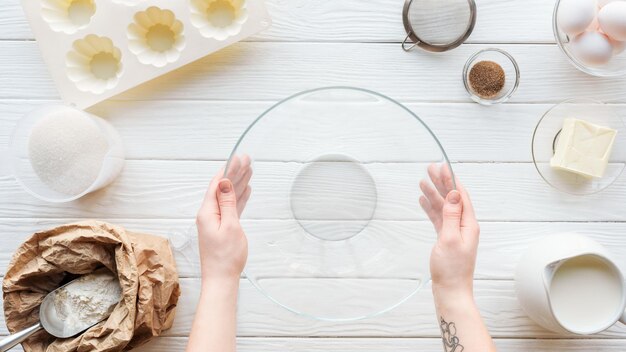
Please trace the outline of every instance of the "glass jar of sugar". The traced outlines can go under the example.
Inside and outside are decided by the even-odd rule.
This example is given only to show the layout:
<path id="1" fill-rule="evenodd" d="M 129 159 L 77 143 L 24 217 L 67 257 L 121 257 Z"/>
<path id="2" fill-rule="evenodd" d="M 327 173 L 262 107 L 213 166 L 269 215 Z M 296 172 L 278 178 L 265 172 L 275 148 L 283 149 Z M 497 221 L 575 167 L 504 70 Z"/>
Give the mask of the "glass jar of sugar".
<path id="1" fill-rule="evenodd" d="M 3 168 L 0 173 L 13 175 L 23 188 L 32 195 L 42 200 L 52 202 L 68 202 L 79 198 L 89 193 L 104 187 L 113 181 L 121 171 L 124 163 L 124 153 L 121 138 L 115 129 L 106 121 L 92 114 L 71 107 L 60 105 L 44 106 L 32 112 L 21 119 L 14 131 L 7 151 L 0 152 Z"/>

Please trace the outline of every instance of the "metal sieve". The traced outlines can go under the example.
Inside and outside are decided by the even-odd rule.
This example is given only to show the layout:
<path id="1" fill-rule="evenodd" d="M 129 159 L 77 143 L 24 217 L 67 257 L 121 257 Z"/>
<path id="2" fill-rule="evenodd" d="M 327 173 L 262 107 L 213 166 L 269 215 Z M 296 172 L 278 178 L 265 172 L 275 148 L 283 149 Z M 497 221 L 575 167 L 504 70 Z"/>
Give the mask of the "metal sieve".
<path id="1" fill-rule="evenodd" d="M 403 50 L 408 51 L 417 46 L 427 51 L 434 52 L 444 52 L 455 48 L 462 44 L 471 34 L 475 26 L 477 10 L 475 0 L 406 0 L 403 10 L 403 22 L 407 35 L 402 44 Z"/>

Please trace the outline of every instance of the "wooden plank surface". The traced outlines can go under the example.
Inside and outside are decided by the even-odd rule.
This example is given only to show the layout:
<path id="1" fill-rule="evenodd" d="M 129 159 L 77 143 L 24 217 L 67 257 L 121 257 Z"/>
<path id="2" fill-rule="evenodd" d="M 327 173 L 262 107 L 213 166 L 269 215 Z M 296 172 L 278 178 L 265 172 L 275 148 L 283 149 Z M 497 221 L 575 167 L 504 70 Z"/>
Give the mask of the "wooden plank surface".
<path id="1" fill-rule="evenodd" d="M 476 298 L 501 351 L 622 351 L 626 345 L 626 328 L 619 324 L 604 333 L 587 338 L 552 335 L 526 318 L 515 299 L 513 274 L 521 254 L 530 243 L 551 233 L 569 231 L 584 232 L 612 250 L 620 266 L 626 269 L 626 213 L 626 176 L 606 192 L 590 197 L 567 196 L 551 189 L 540 179 L 530 160 L 531 131 L 542 114 L 556 102 L 575 97 L 590 97 L 613 103 L 617 112 L 626 117 L 626 78 L 604 79 L 589 77 L 574 69 L 556 47 L 550 26 L 554 0 L 477 0 L 479 14 L 476 29 L 465 46 L 440 56 L 417 51 L 405 54 L 398 45 L 405 35 L 399 18 L 403 0 L 343 1 L 267 0 L 274 22 L 272 29 L 90 109 L 113 123 L 123 136 L 129 161 L 120 179 L 110 187 L 77 202 L 62 205 L 42 204 L 22 191 L 12 179 L 0 179 L 0 275 L 5 271 L 12 253 L 28 235 L 40 229 L 84 218 L 106 219 L 130 228 L 179 239 L 182 233 L 194 235 L 193 220 L 208 179 L 221 166 L 243 129 L 271 104 L 301 90 L 332 85 L 353 85 L 376 90 L 405 103 L 433 129 L 453 161 L 456 172 L 471 191 L 481 221 L 482 237 L 476 272 Z M 399 308 L 382 316 L 350 323 L 321 322 L 295 315 L 272 303 L 242 277 L 239 316 L 239 351 L 413 351 L 441 349 L 429 288 L 424 289 Z M 57 100 L 57 95 L 20 8 L 18 0 L 4 0 L 0 14 L 0 148 L 5 149 L 15 122 L 27 111 L 40 104 Z M 520 88 L 509 104 L 487 108 L 469 102 L 460 79 L 462 65 L 473 52 L 493 45 L 511 52 L 520 64 L 522 76 Z M 273 206 L 251 202 L 244 225 L 251 231 L 279 236 L 282 222 L 291 215 L 285 201 L 290 183 L 284 176 L 291 165 L 263 163 L 255 166 L 266 171 L 276 167 L 273 181 L 255 178 L 255 198 Z M 138 351 L 178 351 L 184 348 L 199 292 L 198 257 L 194 249 L 175 252 L 184 291 L 174 329 Z M 399 237 L 408 229 L 427 230 L 430 225 L 410 211 L 399 212 L 387 204 L 372 225 L 396 229 Z M 400 165 L 370 165 L 370 172 L 378 178 L 394 177 L 408 185 L 418 180 Z M 301 292 L 301 282 L 285 280 L 285 291 Z M 415 197 L 407 194 L 398 201 L 406 210 L 414 205 Z M 370 145 L 382 154 L 393 149 L 389 144 Z M 268 266 L 277 265 L 274 258 L 262 258 Z M 0 336 L 8 333 L 0 318 Z M 411 155 L 396 155 L 400 160 L 413 160 Z M 278 147 L 267 145 L 268 154 Z"/>
<path id="2" fill-rule="evenodd" d="M 124 170 L 114 184 L 72 203 L 50 204 L 42 207 L 40 201 L 23 191 L 14 179 L 8 178 L 0 179 L 0 198 L 7 200 L 0 203 L 0 218 L 129 218 L 176 218 L 194 218 L 208 183 L 214 174 L 224 165 L 224 161 L 167 161 L 133 160 L 126 162 Z M 479 220 L 487 221 L 624 221 L 623 205 L 626 201 L 626 179 L 621 178 L 606 192 L 584 197 L 564 194 L 551 188 L 541 179 L 532 163 L 489 163 L 467 164 L 453 164 L 455 172 L 472 194 Z M 410 170 L 411 164 L 370 164 L 367 169 L 375 180 L 386 180 L 379 191 L 381 208 L 377 212 L 377 220 L 416 220 L 423 219 L 417 203 L 420 177 L 427 177 Z M 246 217 L 250 219 L 286 219 L 292 216 L 288 197 L 291 187 L 292 177 L 286 172 L 292 172 L 295 165 L 286 163 L 260 163 L 255 163 L 254 195 L 246 210 Z M 398 194 L 398 202 L 392 201 L 393 187 L 399 183 L 407 193 Z"/>
<path id="3" fill-rule="evenodd" d="M 369 0 L 366 7 L 361 0 L 323 1 L 296 0 L 266 0 L 267 6 L 274 21 L 272 28 L 250 39 L 256 41 L 324 41 L 347 42 L 400 42 L 405 35 L 401 19 L 403 0 Z M 554 1 L 538 0 L 521 1 L 507 0 L 477 0 L 479 19 L 469 42 L 554 42 L 551 28 L 551 18 Z M 0 39 L 32 39 L 33 36 L 24 17 L 19 0 L 3 0 L 2 11 L 0 11 Z"/>
<path id="4" fill-rule="evenodd" d="M 587 223 L 555 222 L 530 222 L 526 223 L 510 222 L 483 222 L 481 226 L 481 242 L 475 275 L 476 279 L 511 280 L 520 257 L 532 242 L 551 234 L 565 232 L 575 232 L 587 235 L 609 248 L 619 267 L 626 267 L 626 257 L 620 254 L 626 252 L 626 223 L 621 222 Z M 2 248 L 0 248 L 0 275 L 6 271 L 10 258 L 19 245 L 33 233 L 71 222 L 76 219 L 1 219 L 0 224 L 0 233 L 3 237 Z M 163 219 L 110 219 L 109 222 L 123 226 L 131 230 L 159 235 L 171 238 L 177 243 L 188 238 L 195 242 L 196 232 L 194 219 L 167 220 Z M 199 277 L 199 261 L 196 244 L 191 241 L 193 248 L 174 251 L 180 277 Z M 246 229 L 271 233 L 275 226 L 273 221 L 265 221 L 243 220 Z M 430 231 L 430 222 L 416 223 L 416 227 L 424 231 Z M 379 221 L 374 226 L 388 226 L 392 229 L 395 222 Z M 250 252 L 256 256 L 263 251 L 263 247 L 251 247 Z M 391 239 L 394 233 L 390 233 Z"/>
<path id="5" fill-rule="evenodd" d="M 441 347 L 442 343 L 440 339 L 432 338 L 311 338 L 302 337 L 296 338 L 277 338 L 239 337 L 237 341 L 237 350 L 241 352 L 272 352 L 279 351 L 302 352 L 341 352 L 346 351 L 371 352 L 392 352 L 438 351 Z M 500 350 L 512 352 L 522 352 L 533 351 L 538 352 L 573 351 L 586 352 L 592 350 L 598 352 L 612 352 L 623 351 L 626 340 L 613 339 L 601 340 L 559 339 L 496 339 L 495 343 Z M 135 350 L 139 352 L 160 352 L 183 351 L 188 340 L 184 337 L 160 337 Z M 19 347 L 14 351 L 23 351 Z"/>
<path id="6" fill-rule="evenodd" d="M 418 51 L 407 53 L 401 50 L 397 44 L 357 43 L 309 43 L 245 42 L 236 44 L 196 62 L 120 95 L 115 99 L 130 100 L 160 100 L 164 99 L 183 100 L 279 100 L 303 90 L 325 86 L 344 85 L 371 89 L 387 95 L 402 102 L 470 102 L 461 79 L 463 66 L 471 54 L 488 46 L 467 44 L 444 55 L 435 55 Z M 626 77 L 609 79 L 593 78 L 573 68 L 555 45 L 501 44 L 500 48 L 508 51 L 517 59 L 521 72 L 520 87 L 510 101 L 520 103 L 559 102 L 569 98 L 588 97 L 610 102 L 626 102 Z M 33 41 L 0 41 L 0 51 L 12 53 L 0 57 L 0 98 L 49 99 L 58 95 Z"/>
<path id="7" fill-rule="evenodd" d="M 514 295 L 514 284 L 510 279 L 522 251 L 533 241 L 553 232 L 574 231 L 585 233 L 607 246 L 617 255 L 625 250 L 626 242 L 621 234 L 626 230 L 625 223 L 580 224 L 568 223 L 542 223 L 528 224 L 506 223 L 484 223 L 476 275 L 478 279 L 489 278 L 499 280 L 477 280 L 476 285 L 476 298 L 493 335 L 500 337 L 530 338 L 545 337 L 555 338 L 559 336 L 545 331 L 530 321 L 520 309 Z M 246 279 L 242 279 L 239 315 L 239 335 L 244 336 L 344 336 L 361 337 L 372 336 L 435 337 L 437 332 L 432 321 L 434 314 L 430 292 L 428 286 L 407 302 L 393 311 L 378 317 L 350 323 L 324 323 L 294 315 L 278 306 L 260 294 Z M 166 335 L 171 336 L 184 336 L 188 333 L 196 302 L 199 296 L 198 263 L 192 252 L 175 252 L 181 276 L 192 276 L 181 280 L 183 293 L 178 309 L 176 326 Z M 68 221 L 27 219 L 1 223 L 0 232 L 6 235 L 0 255 L 0 271 L 4 272 L 11 253 L 31 232 Z M 192 220 L 126 220 L 118 222 L 132 229 L 170 236 L 189 231 Z M 622 337 L 626 330 L 618 325 L 610 331 L 594 337 L 611 338 Z M 618 255 L 618 265 L 624 267 L 626 258 Z M 287 280 L 284 287 L 286 291 L 294 283 Z M 0 334 L 6 334 L 6 330 L 0 329 Z"/>
<path id="8" fill-rule="evenodd" d="M 238 336 L 254 337 L 258 336 L 271 337 L 297 336 L 326 337 L 341 336 L 350 337 L 438 337 L 439 333 L 430 285 L 427 286 L 394 310 L 372 318 L 348 322 L 333 322 L 316 320 L 291 313 L 268 299 L 246 279 L 241 280 L 238 313 Z M 538 326 L 524 314 L 517 301 L 513 281 L 505 280 L 480 280 L 475 282 L 475 295 L 477 304 L 493 337 L 510 338 L 586 338 L 583 336 L 570 335 L 564 336 L 549 332 Z M 190 330 L 192 320 L 199 295 L 200 286 L 199 279 L 181 279 L 182 296 L 180 300 L 174 325 L 164 336 L 187 336 Z M 595 335 L 594 338 L 622 338 L 626 332 L 626 326 L 618 323 L 605 332 Z M 299 290 L 297 281 L 286 279 L 283 284 L 284 290 Z M 358 302 L 362 297 L 354 291 L 354 302 Z M 0 333 L 7 334 L 6 327 L 1 323 Z"/>
<path id="9" fill-rule="evenodd" d="M 127 159 L 160 160 L 225 160 L 230 154 L 234 145 L 251 122 L 275 102 L 189 101 L 155 101 L 148 104 L 142 101 L 107 101 L 89 110 L 111 122 L 122 136 Z M 532 162 L 531 145 L 532 134 L 539 120 L 553 105 L 549 104 L 506 104 L 488 108 L 472 103 L 455 104 L 447 103 L 407 103 L 407 107 L 420 117 L 432 130 L 444 147 L 449 158 L 455 162 Z M 26 113 L 40 106 L 55 103 L 51 101 L 0 100 L 0 149 L 6 146 L 16 122 Z M 391 137 L 386 145 L 374 142 L 366 146 L 379 154 L 392 153 L 395 160 L 407 161 L 415 158 L 414 154 L 398 155 L 399 149 Z M 282 145 L 267 144 L 264 148 L 264 154 L 278 154 Z M 611 105 L 617 114 L 626 117 L 626 104 Z M 397 131 L 399 126 L 389 126 L 389 131 Z"/>
<path id="10" fill-rule="evenodd" d="M 442 343 L 440 339 L 409 339 L 405 338 L 393 339 L 383 339 L 361 338 L 352 339 L 322 338 L 309 339 L 305 338 L 286 339 L 282 338 L 263 339 L 255 338 L 238 338 L 238 351 L 245 352 L 285 351 L 296 352 L 331 352 L 348 351 L 371 352 L 392 352 L 438 351 L 441 347 Z M 586 352 L 591 350 L 601 352 L 623 351 L 626 340 L 564 340 L 528 339 L 524 340 L 516 339 L 496 339 L 496 345 L 499 350 L 511 352 L 525 352 L 532 351 L 536 352 L 575 351 Z M 152 351 L 157 352 L 178 350 L 182 351 L 187 341 L 183 338 L 163 338 L 137 350 L 140 351 Z"/>

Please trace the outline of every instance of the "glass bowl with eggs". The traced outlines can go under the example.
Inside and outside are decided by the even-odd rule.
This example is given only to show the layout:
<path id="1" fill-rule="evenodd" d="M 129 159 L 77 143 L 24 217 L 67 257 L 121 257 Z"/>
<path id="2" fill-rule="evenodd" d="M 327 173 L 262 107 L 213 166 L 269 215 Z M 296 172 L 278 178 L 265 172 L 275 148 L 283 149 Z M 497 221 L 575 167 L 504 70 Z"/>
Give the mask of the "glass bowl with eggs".
<path id="1" fill-rule="evenodd" d="M 626 19 L 626 0 L 557 0 L 553 16 L 553 29 L 557 43 L 573 65 L 583 72 L 596 76 L 605 77 L 613 77 L 626 75 Z"/>

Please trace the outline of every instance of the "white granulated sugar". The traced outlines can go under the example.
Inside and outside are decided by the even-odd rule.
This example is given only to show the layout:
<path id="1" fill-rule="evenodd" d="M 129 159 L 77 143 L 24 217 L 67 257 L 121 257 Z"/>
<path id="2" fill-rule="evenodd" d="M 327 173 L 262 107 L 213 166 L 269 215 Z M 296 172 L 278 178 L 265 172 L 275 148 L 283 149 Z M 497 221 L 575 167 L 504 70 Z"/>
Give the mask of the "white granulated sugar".
<path id="1" fill-rule="evenodd" d="M 35 172 L 42 182 L 54 191 L 69 195 L 78 195 L 91 186 L 98 176 L 102 163 L 109 148 L 106 138 L 90 118 L 79 111 L 66 110 L 52 114 L 44 118 L 34 126 L 29 139 L 29 158 Z"/>
<path id="2" fill-rule="evenodd" d="M 117 277 L 108 271 L 101 270 L 81 277 L 58 291 L 54 298 L 54 304 L 57 315 L 64 323 L 64 332 L 74 333 L 82 331 L 96 323 L 105 319 L 110 314 L 121 298 L 121 288 Z"/>

